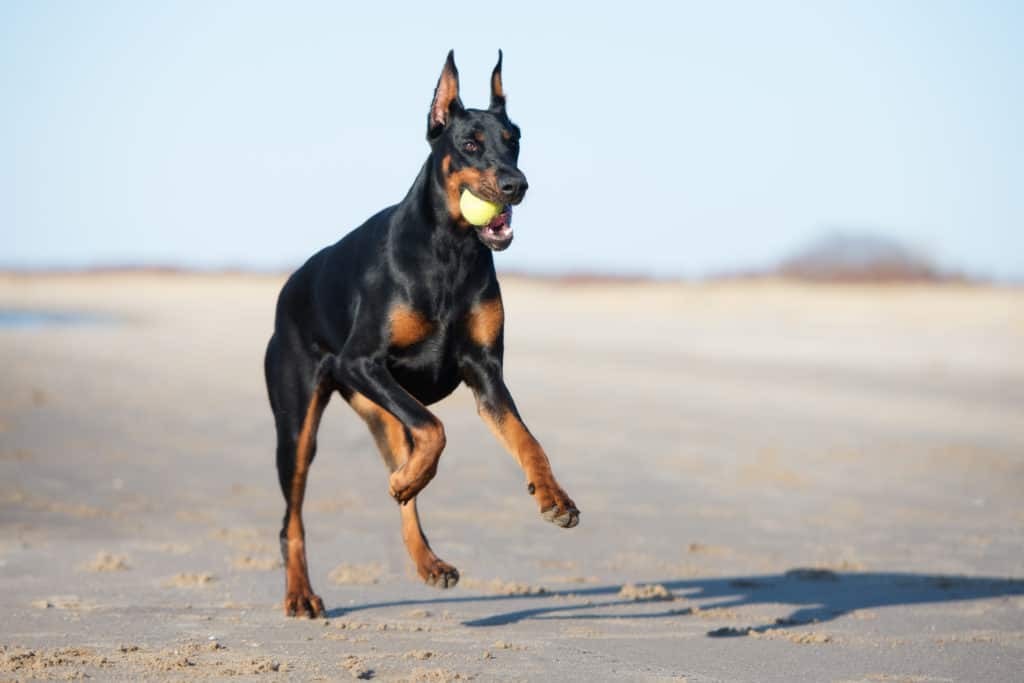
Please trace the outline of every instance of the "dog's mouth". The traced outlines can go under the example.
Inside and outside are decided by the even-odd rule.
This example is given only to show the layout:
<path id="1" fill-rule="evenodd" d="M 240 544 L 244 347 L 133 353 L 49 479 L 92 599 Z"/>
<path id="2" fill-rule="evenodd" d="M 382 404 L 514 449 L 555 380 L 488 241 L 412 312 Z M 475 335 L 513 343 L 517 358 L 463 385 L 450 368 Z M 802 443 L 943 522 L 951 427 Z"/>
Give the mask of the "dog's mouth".
<path id="1" fill-rule="evenodd" d="M 511 244 L 513 237 L 513 230 L 511 224 L 512 209 L 510 205 L 504 205 L 501 212 L 488 223 L 476 228 L 479 240 L 486 246 L 494 251 L 501 251 L 505 249 Z"/>

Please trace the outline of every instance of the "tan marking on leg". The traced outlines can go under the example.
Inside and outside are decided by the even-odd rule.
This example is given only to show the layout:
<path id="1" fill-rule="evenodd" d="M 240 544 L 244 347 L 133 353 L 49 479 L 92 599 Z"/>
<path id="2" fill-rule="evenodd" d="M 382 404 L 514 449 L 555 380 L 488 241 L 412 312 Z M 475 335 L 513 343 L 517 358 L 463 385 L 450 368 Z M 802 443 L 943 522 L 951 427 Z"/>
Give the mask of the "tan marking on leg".
<path id="1" fill-rule="evenodd" d="M 323 612 L 322 600 L 311 591 L 304 542 L 304 527 L 302 519 L 302 506 L 316 434 L 328 394 L 318 387 L 311 398 L 296 444 L 296 461 L 289 494 L 289 514 L 287 526 L 286 614 L 292 615 L 305 610 L 310 616 L 321 616 Z"/>
<path id="2" fill-rule="evenodd" d="M 360 393 L 355 392 L 347 400 L 351 407 L 365 420 L 383 410 L 375 403 Z"/>
<path id="3" fill-rule="evenodd" d="M 429 336 L 434 328 L 434 324 L 424 316 L 407 305 L 399 304 L 392 307 L 390 314 L 390 342 L 392 346 L 401 347 L 411 346 Z"/>
<path id="4" fill-rule="evenodd" d="M 477 344 L 484 347 L 491 347 L 498 338 L 503 328 L 504 318 L 504 312 L 501 297 L 482 302 L 473 308 L 468 317 L 468 331 L 471 339 Z"/>
<path id="5" fill-rule="evenodd" d="M 507 410 L 496 417 L 486 410 L 480 409 L 480 414 L 494 435 L 504 447 L 517 461 L 524 470 L 533 469 L 538 465 L 551 470 L 547 462 L 547 457 L 540 445 L 519 419 L 512 412 Z M 528 478 L 530 472 L 526 471 Z"/>
<path id="6" fill-rule="evenodd" d="M 495 416 L 481 406 L 478 409 L 482 418 L 507 451 L 517 460 L 526 475 L 529 493 L 536 497 L 540 509 L 545 518 L 562 526 L 575 526 L 578 522 L 579 514 L 575 505 L 555 479 L 547 456 L 543 449 L 518 417 L 509 409 Z"/>
<path id="7" fill-rule="evenodd" d="M 419 426 L 406 428 L 391 414 L 358 392 L 349 399 L 356 411 L 363 415 L 373 430 L 373 421 L 381 421 L 384 425 L 379 439 L 375 434 L 379 446 L 382 441 L 389 444 L 399 442 L 399 433 L 407 445 L 411 439 L 412 447 L 404 463 L 398 463 L 390 478 L 390 493 L 399 503 L 406 503 L 428 484 L 436 473 L 439 458 L 446 444 L 446 437 L 443 424 L 431 415 L 431 421 Z"/>
<path id="8" fill-rule="evenodd" d="M 408 553 L 416 567 L 417 574 L 428 584 L 442 588 L 451 588 L 457 584 L 459 577 L 458 570 L 453 566 L 443 561 L 433 552 L 422 530 L 418 515 L 416 498 L 412 498 L 407 505 L 401 506 L 401 524 L 403 539 Z"/>
<path id="9" fill-rule="evenodd" d="M 458 571 L 452 566 L 440 560 L 430 547 L 420 525 L 415 497 L 401 507 L 401 527 L 404 544 L 410 557 L 416 566 L 417 574 L 427 583 L 445 588 L 454 586 L 458 580 Z M 367 422 L 384 462 L 392 473 L 410 459 L 409 441 L 404 427 L 395 417 L 361 394 L 356 393 L 348 400 L 356 412 Z"/>
<path id="10" fill-rule="evenodd" d="M 446 444 L 446 437 L 443 424 L 434 417 L 434 421 L 423 426 L 408 428 L 413 442 L 413 449 L 407 462 L 391 474 L 390 481 L 390 493 L 399 503 L 406 503 L 421 491 L 436 474 L 439 458 Z"/>
<path id="11" fill-rule="evenodd" d="M 400 421 L 375 403 L 361 394 L 355 392 L 349 400 L 350 405 L 363 419 L 369 427 L 379 451 L 390 471 L 394 471 L 408 460 L 409 454 L 409 442 L 404 428 Z"/>
<path id="12" fill-rule="evenodd" d="M 303 501 L 306 482 L 312 449 L 324 406 L 322 393 L 318 388 L 311 399 L 298 437 L 296 449 L 296 469 L 292 481 L 289 500 L 293 511 L 300 510 Z"/>

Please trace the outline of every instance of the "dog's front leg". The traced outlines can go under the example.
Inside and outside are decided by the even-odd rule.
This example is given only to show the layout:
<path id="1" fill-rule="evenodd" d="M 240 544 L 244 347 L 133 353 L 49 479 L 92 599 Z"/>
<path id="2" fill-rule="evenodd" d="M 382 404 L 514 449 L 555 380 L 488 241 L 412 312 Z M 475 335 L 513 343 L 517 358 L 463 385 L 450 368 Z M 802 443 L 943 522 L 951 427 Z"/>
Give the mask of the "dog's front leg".
<path id="1" fill-rule="evenodd" d="M 405 462 L 390 475 L 390 495 L 404 505 L 420 492 L 436 474 L 439 458 L 446 443 L 445 433 L 442 423 L 414 397 L 405 390 L 393 377 L 383 363 L 366 358 L 352 360 L 340 360 L 335 367 L 335 378 L 340 384 L 361 397 L 357 399 L 350 397 L 349 402 L 355 400 L 368 402 L 391 414 L 407 429 L 412 441 L 412 450 Z"/>
<path id="2" fill-rule="evenodd" d="M 528 492 L 536 497 L 542 515 L 546 520 L 566 528 L 578 525 L 580 512 L 575 504 L 561 487 L 555 478 L 545 451 L 529 431 L 519 415 L 511 395 L 502 378 L 502 363 L 500 355 L 493 348 L 479 347 L 476 351 L 467 354 L 462 363 L 464 378 L 476 396 L 478 412 L 499 441 L 519 463 L 526 477 Z"/>

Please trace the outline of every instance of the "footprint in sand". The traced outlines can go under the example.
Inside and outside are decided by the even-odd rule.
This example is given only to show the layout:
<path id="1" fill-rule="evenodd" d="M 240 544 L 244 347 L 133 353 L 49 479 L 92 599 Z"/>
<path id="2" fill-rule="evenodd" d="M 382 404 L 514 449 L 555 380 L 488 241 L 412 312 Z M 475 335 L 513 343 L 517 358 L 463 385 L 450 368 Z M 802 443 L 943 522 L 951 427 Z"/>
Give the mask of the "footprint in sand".
<path id="1" fill-rule="evenodd" d="M 377 563 L 372 563 L 360 565 L 356 564 L 342 563 L 330 572 L 329 579 L 336 584 L 355 585 L 368 585 L 378 583 L 384 572 L 383 567 Z"/>
<path id="2" fill-rule="evenodd" d="M 246 571 L 268 571 L 281 568 L 283 564 L 279 557 L 267 556 L 257 556 L 243 555 L 237 557 L 232 560 L 232 567 L 237 570 Z"/>
<path id="3" fill-rule="evenodd" d="M 170 588 L 187 588 L 204 587 L 217 580 L 211 573 L 201 572 L 203 573 L 179 573 L 164 580 L 161 585 Z"/>
<path id="4" fill-rule="evenodd" d="M 130 569 L 126 556 L 113 554 L 106 551 L 100 551 L 92 560 L 79 566 L 80 570 L 92 572 L 107 572 L 124 571 Z"/>

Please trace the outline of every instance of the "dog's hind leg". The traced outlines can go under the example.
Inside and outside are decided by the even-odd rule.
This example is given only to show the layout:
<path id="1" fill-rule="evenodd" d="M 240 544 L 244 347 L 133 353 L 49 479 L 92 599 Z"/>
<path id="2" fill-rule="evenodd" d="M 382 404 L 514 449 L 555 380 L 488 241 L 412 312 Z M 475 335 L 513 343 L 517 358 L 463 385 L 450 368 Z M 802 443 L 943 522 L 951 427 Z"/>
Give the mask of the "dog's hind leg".
<path id="1" fill-rule="evenodd" d="M 277 431 L 277 463 L 279 482 L 286 501 L 286 509 L 280 534 L 281 551 L 286 568 L 286 594 L 284 606 L 286 616 L 305 614 L 312 618 L 325 616 L 322 599 L 313 592 L 308 576 L 302 508 L 309 468 L 315 455 L 317 431 L 322 413 L 330 397 L 331 387 L 322 380 L 313 362 L 306 358 L 286 358 L 276 339 L 272 338 L 268 347 L 265 365 L 267 383 Z"/>
<path id="2" fill-rule="evenodd" d="M 417 502 L 414 496 L 407 504 L 400 506 L 402 532 L 404 543 L 420 577 L 428 584 L 442 588 L 455 587 L 460 575 L 456 568 L 439 559 L 432 550 L 422 530 L 417 510 Z M 361 394 L 355 393 L 348 397 L 349 403 L 368 425 L 385 464 L 392 473 L 409 459 L 411 451 L 411 440 L 407 431 L 397 419 Z"/>

